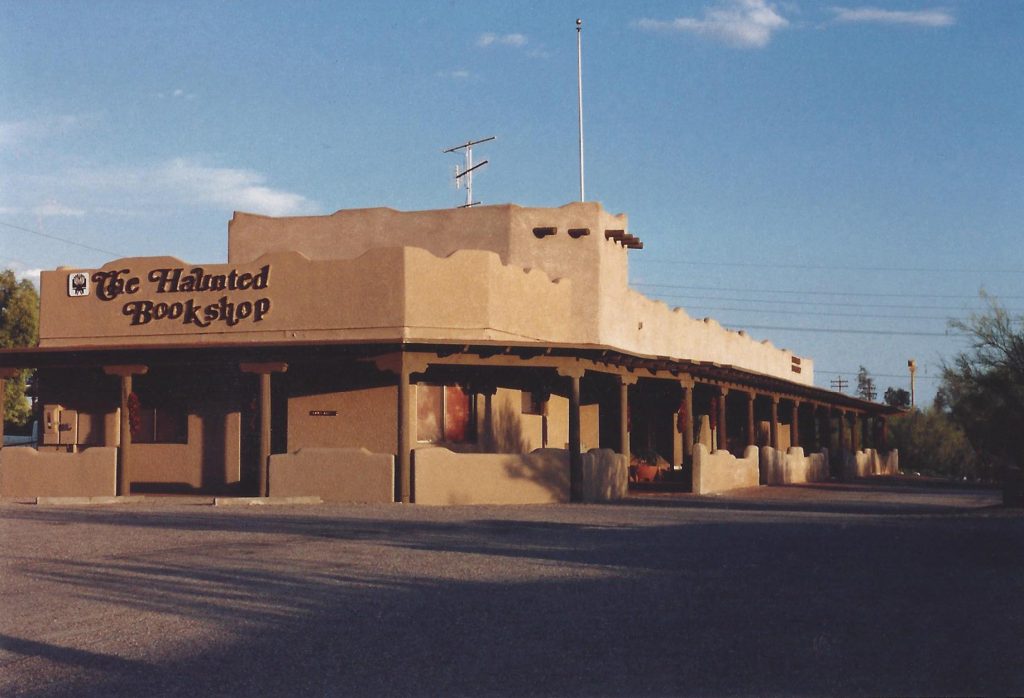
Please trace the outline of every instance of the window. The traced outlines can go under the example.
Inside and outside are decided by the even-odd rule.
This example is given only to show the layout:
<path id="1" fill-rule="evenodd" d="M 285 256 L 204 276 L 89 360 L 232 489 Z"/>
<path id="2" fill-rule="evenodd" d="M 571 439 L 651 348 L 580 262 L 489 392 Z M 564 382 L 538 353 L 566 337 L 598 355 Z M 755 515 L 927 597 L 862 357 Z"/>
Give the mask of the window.
<path id="1" fill-rule="evenodd" d="M 133 443 L 188 443 L 187 416 L 184 410 L 169 408 L 144 408 L 139 408 L 139 427 L 137 433 L 133 431 L 132 438 Z"/>
<path id="2" fill-rule="evenodd" d="M 472 400 L 459 386 L 445 386 L 417 384 L 417 438 L 418 442 L 441 443 L 465 443 L 475 440 Z"/>

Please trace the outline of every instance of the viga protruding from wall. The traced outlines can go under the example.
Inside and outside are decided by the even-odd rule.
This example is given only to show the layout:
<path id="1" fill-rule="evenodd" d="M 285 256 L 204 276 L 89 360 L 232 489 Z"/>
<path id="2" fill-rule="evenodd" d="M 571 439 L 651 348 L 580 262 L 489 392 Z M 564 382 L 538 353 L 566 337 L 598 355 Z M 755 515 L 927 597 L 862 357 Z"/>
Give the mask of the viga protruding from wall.
<path id="1" fill-rule="evenodd" d="M 563 449 L 539 449 L 527 454 L 499 454 L 455 453 L 443 447 L 417 449 L 414 454 L 414 499 L 417 504 L 450 505 L 479 504 L 535 504 L 569 502 L 569 452 Z M 606 449 L 593 449 L 583 455 L 583 499 L 590 502 L 614 500 L 625 496 L 628 486 L 628 472 L 625 457 Z"/>
<path id="2" fill-rule="evenodd" d="M 721 450 L 710 452 L 703 444 L 697 443 L 694 448 L 693 459 L 693 493 L 698 494 L 712 494 L 731 490 L 758 486 L 759 478 L 758 447 L 751 445 L 745 449 L 743 458 L 737 458 L 727 451 Z"/>
<path id="3" fill-rule="evenodd" d="M 369 503 L 389 503 L 394 501 L 394 455 L 373 453 L 363 448 L 301 448 L 292 453 L 271 455 L 269 463 L 269 494 L 276 497 L 319 496 L 324 502 Z"/>
<path id="4" fill-rule="evenodd" d="M 117 449 L 113 447 L 92 447 L 76 453 L 56 452 L 42 452 L 28 447 L 4 448 L 0 453 L 0 496 L 11 498 L 57 497 L 100 497 L 116 495 L 116 469 Z"/>

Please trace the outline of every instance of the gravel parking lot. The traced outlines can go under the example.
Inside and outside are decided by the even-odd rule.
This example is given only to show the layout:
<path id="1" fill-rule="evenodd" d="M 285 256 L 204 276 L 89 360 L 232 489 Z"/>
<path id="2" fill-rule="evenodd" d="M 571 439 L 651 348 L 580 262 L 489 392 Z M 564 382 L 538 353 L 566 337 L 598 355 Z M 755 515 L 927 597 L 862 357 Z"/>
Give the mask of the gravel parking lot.
<path id="1" fill-rule="evenodd" d="M 644 494 L 615 505 L 491 507 L 344 506 L 216 507 L 174 498 L 111 506 L 61 507 L 0 503 L 0 536 L 4 551 L 0 577 L 0 695 L 432 695 L 1024 695 L 1024 513 L 996 507 L 996 492 L 899 485 L 857 484 L 761 488 L 725 497 Z"/>

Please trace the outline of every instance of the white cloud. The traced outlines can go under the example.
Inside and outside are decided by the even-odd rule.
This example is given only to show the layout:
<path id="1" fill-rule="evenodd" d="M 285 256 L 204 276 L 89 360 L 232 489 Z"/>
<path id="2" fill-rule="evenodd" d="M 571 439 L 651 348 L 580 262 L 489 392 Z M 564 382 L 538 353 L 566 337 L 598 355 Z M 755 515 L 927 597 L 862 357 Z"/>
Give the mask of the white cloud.
<path id="1" fill-rule="evenodd" d="M 81 217 L 86 214 L 86 210 L 65 205 L 60 203 L 55 200 L 50 200 L 32 208 L 32 213 L 37 216 L 44 217 Z"/>
<path id="2" fill-rule="evenodd" d="M 14 177 L 7 173 L 0 173 L 0 188 L 10 199 L 4 206 L 42 216 L 116 215 L 120 217 L 150 214 L 169 209 L 191 209 L 207 206 L 272 215 L 295 215 L 320 212 L 318 204 L 299 194 L 270 186 L 262 173 L 249 169 L 211 166 L 196 159 L 183 157 L 149 165 L 129 167 L 78 167 L 48 174 Z M 39 193 L 45 191 L 45 200 Z"/>
<path id="3" fill-rule="evenodd" d="M 763 0 L 730 0 L 706 9 L 702 18 L 678 18 L 671 20 L 640 19 L 635 23 L 639 28 L 653 31 L 688 32 L 714 39 L 739 48 L 761 48 L 767 45 L 775 32 L 788 26 L 790 22 L 777 12 L 774 5 Z"/>
<path id="4" fill-rule="evenodd" d="M 462 69 L 454 69 L 456 70 L 444 71 L 438 71 L 435 76 L 442 78 L 448 78 L 456 80 L 464 80 L 468 79 L 472 76 L 469 70 Z"/>
<path id="5" fill-rule="evenodd" d="M 916 10 L 912 11 L 888 10 L 871 7 L 850 8 L 838 7 L 833 7 L 832 10 L 835 14 L 835 21 L 846 23 L 868 23 L 903 24 L 927 27 L 939 27 L 950 26 L 955 23 L 955 18 L 948 10 L 940 9 Z"/>
<path id="6" fill-rule="evenodd" d="M 506 46 L 517 48 L 524 46 L 528 41 L 525 35 L 518 33 L 512 33 L 501 35 L 488 32 L 479 36 L 476 43 L 477 47 L 488 47 L 497 45 Z"/>
<path id="7" fill-rule="evenodd" d="M 38 289 L 40 276 L 42 269 L 29 267 L 23 263 L 17 260 L 11 259 L 0 258 L 0 269 L 10 269 L 14 274 L 17 279 L 29 279 Z"/>
<path id="8" fill-rule="evenodd" d="M 302 195 L 271 188 L 265 185 L 265 178 L 262 174 L 249 170 L 233 168 L 209 167 L 184 158 L 177 158 L 158 167 L 152 174 L 155 182 L 185 198 L 191 198 L 213 204 L 251 212 L 277 216 L 297 214 L 310 211 L 316 206 Z"/>
<path id="9" fill-rule="evenodd" d="M 62 134 L 79 125 L 81 121 L 80 117 L 69 115 L 43 117 L 38 119 L 4 122 L 0 122 L 0 148 L 18 145 L 28 140 L 40 139 L 53 134 Z"/>
<path id="10" fill-rule="evenodd" d="M 155 94 L 160 99 L 176 99 L 190 101 L 195 99 L 195 94 L 188 92 L 181 88 L 177 88 L 168 92 L 161 91 Z"/>

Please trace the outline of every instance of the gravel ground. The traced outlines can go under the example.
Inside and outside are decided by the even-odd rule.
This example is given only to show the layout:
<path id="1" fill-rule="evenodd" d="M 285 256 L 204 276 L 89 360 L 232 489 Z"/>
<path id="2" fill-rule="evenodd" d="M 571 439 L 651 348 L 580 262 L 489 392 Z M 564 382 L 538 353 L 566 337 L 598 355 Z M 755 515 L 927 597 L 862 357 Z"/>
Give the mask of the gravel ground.
<path id="1" fill-rule="evenodd" d="M 724 497 L 644 495 L 613 505 L 490 507 L 347 506 L 213 507 L 172 499 L 80 508 L 0 504 L 0 694 L 52 696 L 369 695 L 629 695 L 1024 695 L 1024 512 L 997 508 L 997 492 L 866 484 L 760 488 Z"/>

